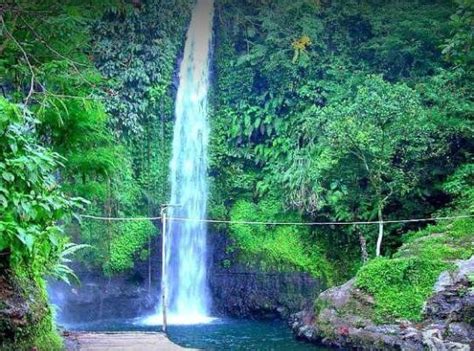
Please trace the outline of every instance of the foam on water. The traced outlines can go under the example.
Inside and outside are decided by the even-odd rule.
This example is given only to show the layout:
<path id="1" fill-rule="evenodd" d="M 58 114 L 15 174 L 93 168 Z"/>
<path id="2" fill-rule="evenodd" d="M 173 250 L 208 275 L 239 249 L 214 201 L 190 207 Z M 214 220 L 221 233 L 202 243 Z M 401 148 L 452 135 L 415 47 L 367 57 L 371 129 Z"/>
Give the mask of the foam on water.
<path id="1" fill-rule="evenodd" d="M 210 317 L 201 315 L 186 315 L 188 316 L 180 315 L 176 315 L 172 314 L 167 316 L 167 325 L 184 325 L 205 324 L 216 323 L 219 319 L 214 317 Z M 161 314 L 156 314 L 140 319 L 135 322 L 136 325 L 151 326 L 161 326 L 163 319 Z"/>

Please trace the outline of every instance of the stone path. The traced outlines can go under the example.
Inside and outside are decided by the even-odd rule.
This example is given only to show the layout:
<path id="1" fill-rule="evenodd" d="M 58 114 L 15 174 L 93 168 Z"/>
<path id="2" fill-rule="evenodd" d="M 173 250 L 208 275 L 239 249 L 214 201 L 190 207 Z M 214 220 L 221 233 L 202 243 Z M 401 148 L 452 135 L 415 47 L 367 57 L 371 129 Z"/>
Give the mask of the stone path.
<path id="1" fill-rule="evenodd" d="M 160 351 L 170 351 L 189 350 L 172 343 L 163 333 L 153 332 L 112 332 L 106 333 L 76 332 L 72 332 L 65 335 L 67 351 L 151 351 L 155 350 Z"/>

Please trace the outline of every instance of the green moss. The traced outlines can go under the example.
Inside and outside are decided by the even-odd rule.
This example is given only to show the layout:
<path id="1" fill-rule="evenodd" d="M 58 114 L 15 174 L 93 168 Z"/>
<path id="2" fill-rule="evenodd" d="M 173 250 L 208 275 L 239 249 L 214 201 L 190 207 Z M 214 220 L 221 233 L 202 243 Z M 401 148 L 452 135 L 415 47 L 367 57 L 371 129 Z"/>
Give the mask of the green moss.
<path id="1" fill-rule="evenodd" d="M 356 286 L 371 294 L 375 299 L 375 321 L 382 323 L 390 322 L 395 319 L 400 318 L 416 321 L 421 319 L 422 306 L 432 293 L 434 285 L 440 273 L 445 270 L 454 267 L 452 261 L 459 259 L 467 259 L 474 253 L 473 244 L 474 235 L 472 230 L 474 222 L 471 218 L 456 221 L 447 225 L 430 226 L 421 231 L 407 234 L 404 244 L 393 258 L 376 258 L 358 271 L 356 278 Z"/>
<path id="2" fill-rule="evenodd" d="M 24 267 L 14 267 L 15 274 L 12 279 L 15 292 L 18 296 L 18 300 L 23 300 L 28 307 L 27 314 L 25 318 L 26 324 L 14 330 L 14 338 L 9 340 L 4 340 L 0 341 L 0 349 L 7 351 L 28 351 L 35 348 L 39 351 L 50 351 L 63 350 L 63 342 L 55 325 L 52 310 L 48 302 L 46 289 L 44 280 L 26 271 Z"/>
<path id="3" fill-rule="evenodd" d="M 395 255 L 396 258 L 415 256 L 430 260 L 449 261 L 457 259 L 468 259 L 474 252 L 473 237 L 474 239 L 474 220 L 470 218 L 465 219 L 460 219 L 448 224 L 441 224 L 430 226 L 422 230 L 415 232 L 411 232 L 405 235 L 404 240 L 404 244 Z"/>
<path id="4" fill-rule="evenodd" d="M 10 344 L 1 345 L 1 349 L 5 351 L 29 351 L 35 348 L 39 351 L 56 351 L 63 350 L 63 341 L 54 326 L 54 323 L 50 315 L 45 317 L 37 324 L 32 324 L 24 329 L 18 339 L 14 343 Z"/>
<path id="5" fill-rule="evenodd" d="M 315 301 L 314 308 L 316 315 L 317 315 L 326 308 L 330 306 L 329 305 L 328 301 L 320 298 L 317 298 Z"/>
<path id="6" fill-rule="evenodd" d="M 296 270 L 308 272 L 317 277 L 323 277 L 330 281 L 330 265 L 318 246 L 309 243 L 309 232 L 307 228 L 288 225 L 283 226 L 232 224 L 231 229 L 231 235 L 240 251 L 240 258 L 250 264 L 256 264 L 265 270 Z M 274 221 L 293 222 L 301 221 L 298 215 L 285 213 L 281 207 L 281 202 L 274 200 L 263 200 L 257 204 L 246 201 L 240 199 L 231 209 L 231 220 L 236 221 L 257 221 L 270 222 Z"/>
<path id="7" fill-rule="evenodd" d="M 111 241 L 110 246 L 110 257 L 108 261 L 104 266 L 104 270 L 106 274 L 110 275 L 124 271 L 133 268 L 135 259 L 138 255 L 143 260 L 148 256 L 148 252 L 145 254 L 142 249 L 151 236 L 155 235 L 157 231 L 152 222 L 150 221 L 139 221 L 133 222 L 122 223 L 116 228 L 118 233 L 116 235 Z"/>
<path id="8" fill-rule="evenodd" d="M 370 294 L 374 297 L 376 302 L 375 314 L 375 320 L 383 322 L 401 318 L 417 321 L 421 319 L 421 313 L 423 304 L 427 298 L 431 295 L 433 287 L 440 273 L 449 267 L 449 264 L 436 260 L 429 260 L 413 257 L 396 259 L 380 258 L 374 260 L 360 270 L 357 275 L 356 285 Z"/>
<path id="9" fill-rule="evenodd" d="M 126 271 L 134 266 L 134 262 L 138 260 L 144 261 L 148 258 L 150 253 L 146 246 L 150 238 L 155 236 L 158 232 L 152 221 L 145 221 L 123 222 L 115 222 L 85 221 L 76 230 L 80 230 L 80 236 L 82 241 L 91 245 L 90 249 L 79 252 L 78 259 L 93 269 L 102 269 L 105 274 L 109 276 Z M 73 228 L 68 228 L 69 233 L 73 233 Z"/>

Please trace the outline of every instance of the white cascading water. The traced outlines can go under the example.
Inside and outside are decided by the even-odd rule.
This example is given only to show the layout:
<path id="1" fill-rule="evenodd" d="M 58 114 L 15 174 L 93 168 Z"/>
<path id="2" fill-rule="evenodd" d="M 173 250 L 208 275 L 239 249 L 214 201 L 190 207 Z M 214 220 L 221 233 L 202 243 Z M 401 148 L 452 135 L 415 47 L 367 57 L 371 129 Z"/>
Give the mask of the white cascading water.
<path id="1" fill-rule="evenodd" d="M 171 164 L 171 204 L 177 204 L 181 206 L 170 208 L 168 213 L 171 218 L 176 217 L 188 218 L 201 220 L 205 218 L 207 206 L 207 149 L 209 129 L 208 119 L 209 59 L 211 46 L 213 14 L 213 0 L 198 0 L 193 11 L 190 25 L 187 34 L 183 59 L 181 63 L 179 75 L 179 84 L 176 101 L 176 119 L 174 128 L 173 149 Z M 171 221 L 169 223 L 168 237 L 169 243 L 166 255 L 168 268 L 169 310 L 171 323 L 174 319 L 184 319 L 190 321 L 206 318 L 209 312 L 209 297 L 207 283 L 206 245 L 207 247 L 206 224 L 198 221 Z"/>
<path id="2" fill-rule="evenodd" d="M 171 203 L 180 207 L 170 207 L 167 212 L 168 220 L 166 260 L 167 276 L 162 284 L 166 284 L 168 295 L 168 323 L 173 324 L 201 323 L 209 321 L 209 296 L 207 284 L 206 231 L 206 224 L 200 221 L 178 221 L 171 218 L 185 218 L 201 220 L 205 218 L 207 206 L 207 149 L 209 130 L 207 117 L 208 113 L 209 65 L 210 56 L 214 7 L 213 0 L 197 0 L 187 34 L 183 59 L 180 66 L 179 81 L 175 110 L 176 118 L 173 138 L 171 168 Z M 144 321 L 148 324 L 161 323 L 161 308 L 160 313 Z"/>

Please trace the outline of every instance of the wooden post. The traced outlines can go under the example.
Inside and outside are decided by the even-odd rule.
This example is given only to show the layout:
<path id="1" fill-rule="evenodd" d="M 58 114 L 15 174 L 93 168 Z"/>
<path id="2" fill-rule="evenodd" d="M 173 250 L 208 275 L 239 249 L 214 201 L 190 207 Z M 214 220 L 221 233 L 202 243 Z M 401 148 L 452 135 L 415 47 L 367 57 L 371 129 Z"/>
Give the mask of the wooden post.
<path id="1" fill-rule="evenodd" d="M 376 257 L 379 257 L 381 254 L 381 249 L 384 232 L 384 225 L 382 213 L 382 209 L 383 208 L 379 207 L 378 212 L 378 228 L 379 226 L 377 242 L 376 247 Z"/>
<path id="2" fill-rule="evenodd" d="M 162 298 L 162 318 L 163 316 L 162 330 L 165 334 L 167 331 L 167 281 L 166 258 L 166 207 L 162 207 L 161 211 L 162 227 L 162 278 L 161 282 Z"/>

